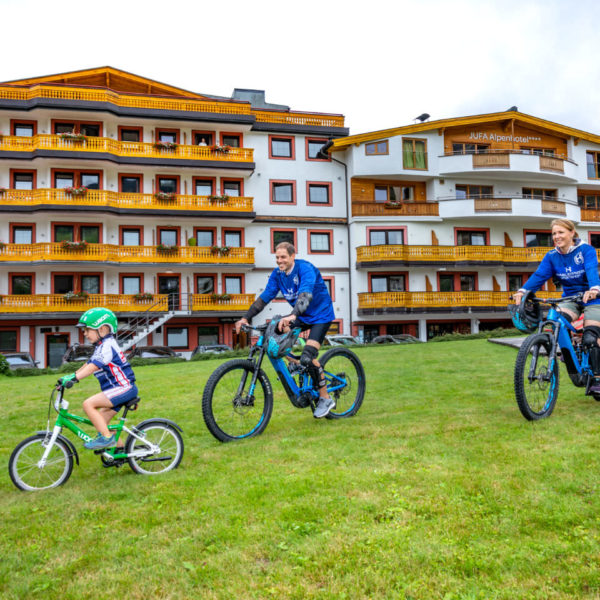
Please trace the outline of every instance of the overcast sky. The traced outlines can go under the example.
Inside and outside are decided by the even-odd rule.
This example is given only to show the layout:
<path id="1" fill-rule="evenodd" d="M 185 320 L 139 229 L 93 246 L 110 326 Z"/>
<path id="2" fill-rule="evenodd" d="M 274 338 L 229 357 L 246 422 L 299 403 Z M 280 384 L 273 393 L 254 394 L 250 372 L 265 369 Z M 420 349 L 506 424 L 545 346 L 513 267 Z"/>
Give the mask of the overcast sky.
<path id="1" fill-rule="evenodd" d="M 344 114 L 352 134 L 409 124 L 424 111 L 434 119 L 501 111 L 516 104 L 521 112 L 600 134 L 600 0 L 309 0 L 294 2 L 283 0 L 142 0 L 0 0 L 2 21 L 0 81 L 108 65 L 200 93 L 230 96 L 235 87 L 265 89 L 268 101 L 288 105 L 293 109 Z"/>

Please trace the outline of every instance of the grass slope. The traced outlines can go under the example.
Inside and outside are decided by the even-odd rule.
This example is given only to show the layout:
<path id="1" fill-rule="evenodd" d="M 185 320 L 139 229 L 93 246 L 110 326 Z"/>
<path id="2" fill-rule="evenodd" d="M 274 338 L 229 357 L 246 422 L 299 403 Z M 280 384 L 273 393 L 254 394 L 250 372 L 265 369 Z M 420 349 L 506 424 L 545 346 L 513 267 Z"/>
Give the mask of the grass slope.
<path id="1" fill-rule="evenodd" d="M 350 420 L 315 421 L 307 410 L 293 409 L 272 377 L 277 393 L 272 421 L 262 436 L 235 444 L 220 444 L 205 430 L 200 407 L 203 385 L 218 361 L 138 367 L 136 371 L 143 401 L 133 421 L 156 416 L 170 417 L 183 427 L 186 452 L 179 470 L 156 478 L 134 475 L 129 468 L 103 469 L 98 458 L 79 447 L 81 464 L 64 487 L 36 494 L 17 492 L 7 474 L 8 459 L 17 442 L 46 425 L 47 397 L 55 377 L 0 378 L 4 427 L 0 446 L 2 534 L 0 541 L 0 595 L 1 599 L 122 597 L 130 599 L 245 598 L 366 598 L 443 599 L 598 598 L 600 593 L 599 405 L 571 385 L 564 371 L 557 408 L 551 418 L 534 424 L 524 421 L 515 404 L 512 382 L 516 350 L 479 340 L 446 343 L 358 349 L 367 373 L 367 395 L 360 413 Z M 70 392 L 73 408 L 96 389 L 96 382 L 87 380 Z"/>

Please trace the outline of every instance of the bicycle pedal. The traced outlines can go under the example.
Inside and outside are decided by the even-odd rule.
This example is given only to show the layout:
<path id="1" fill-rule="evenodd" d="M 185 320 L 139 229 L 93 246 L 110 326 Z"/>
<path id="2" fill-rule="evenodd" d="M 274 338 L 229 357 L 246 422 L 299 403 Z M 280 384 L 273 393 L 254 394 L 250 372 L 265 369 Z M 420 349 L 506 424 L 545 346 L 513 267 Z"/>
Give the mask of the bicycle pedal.
<path id="1" fill-rule="evenodd" d="M 119 468 L 120 467 L 127 462 L 127 459 L 119 458 L 110 462 L 106 461 L 103 461 L 102 465 L 103 463 L 104 468 L 108 468 L 113 467 Z"/>

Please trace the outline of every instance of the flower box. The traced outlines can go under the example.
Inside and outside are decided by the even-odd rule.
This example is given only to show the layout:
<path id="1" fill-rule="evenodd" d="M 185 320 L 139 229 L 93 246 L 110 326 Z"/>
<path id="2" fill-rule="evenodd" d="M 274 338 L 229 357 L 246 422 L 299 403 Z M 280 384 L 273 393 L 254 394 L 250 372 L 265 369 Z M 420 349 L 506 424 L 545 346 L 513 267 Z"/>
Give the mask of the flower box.
<path id="1" fill-rule="evenodd" d="M 208 197 L 209 203 L 226 203 L 230 200 L 228 195 L 211 195 L 209 196 Z"/>
<path id="2" fill-rule="evenodd" d="M 231 249 L 230 247 L 225 246 L 221 247 L 217 246 L 211 246 L 210 249 L 212 254 L 215 255 L 225 256 L 229 254 Z"/>
<path id="3" fill-rule="evenodd" d="M 384 207 L 389 209 L 396 208 L 400 208 L 402 207 L 402 203 L 401 202 L 391 201 L 387 201 L 386 203 L 385 201 Z"/>
<path id="4" fill-rule="evenodd" d="M 156 246 L 159 253 L 163 253 L 167 254 L 172 253 L 176 253 L 178 250 L 180 248 L 176 245 L 168 245 L 160 244 Z"/>
<path id="5" fill-rule="evenodd" d="M 174 201 L 176 198 L 176 194 L 171 192 L 162 192 L 162 191 L 154 194 L 154 195 L 157 200 L 164 201 Z"/>
<path id="6" fill-rule="evenodd" d="M 82 186 L 80 187 L 68 187 L 64 188 L 64 192 L 68 194 L 68 195 L 77 196 L 82 196 L 86 194 L 88 190 L 86 187 Z"/>
<path id="7" fill-rule="evenodd" d="M 68 302 L 72 302 L 83 301 L 87 300 L 89 298 L 89 294 L 85 291 L 75 292 L 70 291 L 63 295 L 64 300 Z"/>
<path id="8" fill-rule="evenodd" d="M 211 145 L 210 148 L 211 151 L 216 154 L 227 154 L 231 151 L 231 147 L 227 145 L 220 146 L 222 145 Z"/>
<path id="9" fill-rule="evenodd" d="M 78 251 L 87 250 L 88 242 L 84 240 L 80 241 L 75 241 L 63 240 L 60 244 L 62 249 L 69 250 Z"/>
<path id="10" fill-rule="evenodd" d="M 144 292 L 142 293 L 138 293 L 133 296 L 134 300 L 138 302 L 149 302 L 153 300 L 154 300 L 154 295 L 148 292 Z"/>
<path id="11" fill-rule="evenodd" d="M 213 293 L 209 295 L 211 296 L 210 297 L 213 302 L 225 302 L 231 300 L 231 296 L 228 294 L 221 294 Z"/>
<path id="12" fill-rule="evenodd" d="M 158 141 L 153 144 L 156 149 L 161 150 L 173 150 L 177 148 L 178 144 L 174 142 L 166 141 Z"/>
<path id="13" fill-rule="evenodd" d="M 58 137 L 63 140 L 67 140 L 77 142 L 82 142 L 86 140 L 86 136 L 82 134 L 74 132 L 64 132 L 59 134 L 58 133 Z"/>

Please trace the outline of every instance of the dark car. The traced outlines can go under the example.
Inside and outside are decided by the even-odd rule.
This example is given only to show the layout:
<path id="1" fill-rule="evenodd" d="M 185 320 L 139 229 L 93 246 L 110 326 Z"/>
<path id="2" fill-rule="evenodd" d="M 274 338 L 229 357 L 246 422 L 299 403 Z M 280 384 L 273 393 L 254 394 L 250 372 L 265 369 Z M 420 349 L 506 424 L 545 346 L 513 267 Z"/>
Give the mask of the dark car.
<path id="1" fill-rule="evenodd" d="M 225 352 L 229 352 L 233 350 L 230 346 L 223 344 L 213 344 L 211 345 L 200 345 L 196 347 L 193 351 L 191 355 L 192 357 L 198 354 L 210 353 L 215 354 L 219 354 Z"/>
<path id="2" fill-rule="evenodd" d="M 181 357 L 181 354 L 166 346 L 140 346 L 129 351 L 126 356 L 129 361 L 133 358 L 154 359 L 164 359 Z"/>
<path id="3" fill-rule="evenodd" d="M 29 353 L 25 352 L 14 352 L 10 353 L 2 353 L 8 363 L 11 370 L 15 370 L 25 368 L 32 368 L 34 369 L 38 367 L 39 361 L 35 361 Z"/>
<path id="4" fill-rule="evenodd" d="M 417 338 L 409 334 L 398 334 L 396 335 L 384 335 L 378 336 L 372 339 L 370 343 L 373 344 L 395 344 L 418 343 L 422 342 Z"/>
<path id="5" fill-rule="evenodd" d="M 62 358 L 62 364 L 74 362 L 84 362 L 88 361 L 91 357 L 94 351 L 95 347 L 91 345 L 83 345 L 76 343 L 69 347 L 65 353 Z"/>

